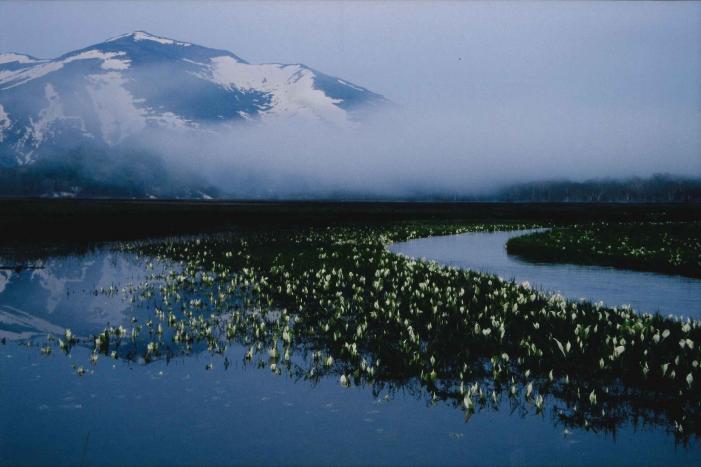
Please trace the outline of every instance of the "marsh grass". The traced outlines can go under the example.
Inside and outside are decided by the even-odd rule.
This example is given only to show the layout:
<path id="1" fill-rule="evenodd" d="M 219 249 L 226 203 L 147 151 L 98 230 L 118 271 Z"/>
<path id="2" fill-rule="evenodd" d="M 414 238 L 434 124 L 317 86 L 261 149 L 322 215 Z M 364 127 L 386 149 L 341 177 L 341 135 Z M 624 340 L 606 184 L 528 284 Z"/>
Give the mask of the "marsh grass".
<path id="1" fill-rule="evenodd" d="M 609 266 L 701 278 L 701 223 L 697 222 L 667 223 L 603 223 L 555 228 L 549 231 L 534 233 L 510 239 L 507 244 L 507 252 L 532 261 Z"/>
<path id="2" fill-rule="evenodd" d="M 225 364 L 206 368 L 228 367 L 227 349 L 234 344 L 242 345 L 242 361 L 299 380 L 314 382 L 331 376 L 343 387 L 369 386 L 376 395 L 404 390 L 426 399 L 429 404 L 441 402 L 460 408 L 467 418 L 482 410 L 495 410 L 505 402 L 521 413 L 548 414 L 561 425 L 614 433 L 625 424 L 664 426 L 684 443 L 701 433 L 699 375 L 701 331 L 697 322 L 634 312 L 628 308 L 606 308 L 599 304 L 571 301 L 487 274 L 447 267 L 390 253 L 387 248 L 392 242 L 434 235 L 537 227 L 533 225 L 437 224 L 411 223 L 391 226 L 310 228 L 267 231 L 245 230 L 237 233 L 125 244 L 120 247 L 162 265 L 131 295 L 154 309 L 153 318 L 128 329 L 109 327 L 88 341 L 94 354 L 143 362 L 206 350 L 225 359 Z M 66 353 L 75 342 L 74 338 L 61 340 Z"/>

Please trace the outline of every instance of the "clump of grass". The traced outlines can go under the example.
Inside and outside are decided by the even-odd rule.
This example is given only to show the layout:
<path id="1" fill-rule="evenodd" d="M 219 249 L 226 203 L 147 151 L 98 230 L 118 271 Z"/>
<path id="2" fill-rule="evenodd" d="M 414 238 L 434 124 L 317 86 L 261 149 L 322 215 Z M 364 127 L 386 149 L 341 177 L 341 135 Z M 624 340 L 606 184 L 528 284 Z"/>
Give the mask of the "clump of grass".
<path id="1" fill-rule="evenodd" d="M 607 223 L 556 228 L 543 232 L 534 233 L 510 239 L 507 244 L 509 254 L 517 255 L 527 260 L 546 262 L 601 265 L 701 278 L 701 223 Z"/>

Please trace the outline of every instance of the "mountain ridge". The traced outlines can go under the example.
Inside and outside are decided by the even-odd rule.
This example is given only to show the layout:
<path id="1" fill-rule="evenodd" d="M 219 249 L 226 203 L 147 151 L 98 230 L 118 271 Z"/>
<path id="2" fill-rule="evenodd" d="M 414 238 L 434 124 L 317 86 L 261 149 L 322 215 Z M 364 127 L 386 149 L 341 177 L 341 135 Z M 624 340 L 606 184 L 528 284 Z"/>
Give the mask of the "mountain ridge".
<path id="1" fill-rule="evenodd" d="M 362 120 L 364 110 L 392 104 L 381 95 L 346 80 L 327 75 L 303 64 L 251 63 L 231 52 L 155 35 L 144 31 L 134 31 L 49 59 L 42 59 L 18 52 L 0 53 L 0 167 L 31 165 L 42 159 L 58 157 L 78 147 L 108 152 L 127 143 L 150 129 L 177 129 L 198 130 L 215 125 L 289 118 L 317 121 L 336 126 L 352 125 Z"/>

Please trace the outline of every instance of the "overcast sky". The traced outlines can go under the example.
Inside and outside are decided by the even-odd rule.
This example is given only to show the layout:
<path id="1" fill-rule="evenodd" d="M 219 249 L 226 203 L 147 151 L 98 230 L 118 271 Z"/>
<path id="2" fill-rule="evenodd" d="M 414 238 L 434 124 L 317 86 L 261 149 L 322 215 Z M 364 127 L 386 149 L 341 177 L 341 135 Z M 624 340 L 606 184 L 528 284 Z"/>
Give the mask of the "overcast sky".
<path id="1" fill-rule="evenodd" d="M 536 3 L 418 2 L 249 2 L 19 2 L 0 2 L 0 50 L 23 52 L 47 59 L 122 33 L 142 29 L 152 33 L 232 51 L 252 62 L 304 63 L 325 72 L 351 79 L 408 106 L 416 101 L 494 99 L 504 102 L 541 96 L 582 104 L 592 104 L 592 100 L 610 105 L 701 108 L 701 3 L 565 2 Z"/>
<path id="2" fill-rule="evenodd" d="M 354 82 L 382 94 L 415 113 L 434 114 L 444 109 L 454 118 L 487 116 L 488 124 L 505 130 L 507 135 L 522 123 L 543 136 L 551 134 L 575 145 L 601 137 L 610 138 L 597 144 L 629 152 L 624 162 L 629 166 L 635 152 L 650 171 L 667 167 L 673 172 L 701 172 L 701 2 L 555 2 L 491 3 L 469 2 L 220 2 L 25 2 L 17 3 L 0 1 L 0 50 L 22 52 L 41 57 L 53 57 L 134 29 L 231 51 L 251 62 L 303 63 L 321 71 Z M 651 144 L 657 144 L 656 152 L 641 153 Z M 520 137 L 526 143 L 534 138 L 532 133 Z M 641 149 L 632 143 L 641 140 Z"/>

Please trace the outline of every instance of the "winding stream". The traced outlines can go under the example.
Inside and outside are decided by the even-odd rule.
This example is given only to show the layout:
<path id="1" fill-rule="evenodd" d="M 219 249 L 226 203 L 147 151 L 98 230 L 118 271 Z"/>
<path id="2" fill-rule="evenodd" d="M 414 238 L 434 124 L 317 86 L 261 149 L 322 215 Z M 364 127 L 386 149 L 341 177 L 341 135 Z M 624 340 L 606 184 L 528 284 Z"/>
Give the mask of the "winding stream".
<path id="1" fill-rule="evenodd" d="M 697 319 L 701 318 L 701 280 L 683 277 L 595 266 L 585 266 L 566 264 L 532 263 L 507 254 L 505 246 L 508 239 L 531 232 L 520 231 L 473 233 L 417 239 L 393 244 L 390 251 L 413 257 L 437 261 L 442 264 L 495 274 L 505 279 L 511 279 L 521 282 L 526 281 L 538 288 L 559 293 L 569 298 L 576 299 L 584 298 L 595 302 L 601 301 L 610 306 L 630 305 L 639 312 L 659 312 L 666 315 L 671 314 Z"/>

